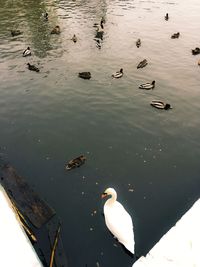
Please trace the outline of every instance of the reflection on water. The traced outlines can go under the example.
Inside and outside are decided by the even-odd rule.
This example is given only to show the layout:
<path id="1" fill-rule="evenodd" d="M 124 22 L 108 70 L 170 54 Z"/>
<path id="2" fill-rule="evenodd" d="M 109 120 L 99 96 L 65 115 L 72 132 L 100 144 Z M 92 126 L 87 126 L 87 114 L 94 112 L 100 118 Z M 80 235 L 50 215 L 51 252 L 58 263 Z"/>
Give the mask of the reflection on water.
<path id="1" fill-rule="evenodd" d="M 200 4 L 198 0 L 193 0 L 189 3 L 185 0 L 159 1 L 104 0 L 72 1 L 17 1 L 2 0 L 0 6 L 0 65 L 1 69 L 0 106 L 0 155 L 10 161 L 29 181 L 35 188 L 57 211 L 62 221 L 64 242 L 70 266 L 96 266 L 97 261 L 103 267 L 118 266 L 132 266 L 133 260 L 112 237 L 106 228 L 102 214 L 103 203 L 100 199 L 101 192 L 110 185 L 117 190 L 120 201 L 132 216 L 135 229 L 136 251 L 139 256 L 145 254 L 199 196 L 199 131 L 200 127 L 199 116 L 200 104 L 198 55 L 193 57 L 190 50 L 199 45 L 199 18 Z M 84 166 L 69 172 L 64 170 L 65 162 L 82 154 L 88 158 Z M 157 110 L 151 107 L 150 103 L 153 99 L 162 100 L 171 104 L 174 109 L 167 111 Z M 139 84 L 156 80 L 155 89 L 147 91 L 138 89 Z M 103 38 L 99 38 L 94 24 L 100 24 L 101 18 L 105 19 Z M 93 77 L 89 80 L 78 79 L 78 72 L 90 71 Z M 30 72 L 25 65 L 29 62 L 40 67 L 40 73 Z M 122 79 L 112 79 L 111 75 L 122 67 L 124 71 Z M 26 58 L 22 58 L 22 53 L 30 45 L 33 56 Z M 50 35 L 51 30 L 58 24 L 61 29 L 61 35 Z M 137 69 L 137 63 L 147 58 L 148 66 L 142 69 Z M 23 34 L 15 37 L 11 37 L 10 30 L 22 30 Z M 176 32 L 180 32 L 179 39 L 171 40 L 171 35 Z M 142 42 L 141 48 L 137 48 L 135 42 L 139 37 Z M 49 21 L 45 20 L 41 14 L 46 11 L 49 15 Z M 75 44 L 71 39 L 74 34 L 78 37 Z M 165 22 L 164 15 L 169 12 L 169 20 Z"/>

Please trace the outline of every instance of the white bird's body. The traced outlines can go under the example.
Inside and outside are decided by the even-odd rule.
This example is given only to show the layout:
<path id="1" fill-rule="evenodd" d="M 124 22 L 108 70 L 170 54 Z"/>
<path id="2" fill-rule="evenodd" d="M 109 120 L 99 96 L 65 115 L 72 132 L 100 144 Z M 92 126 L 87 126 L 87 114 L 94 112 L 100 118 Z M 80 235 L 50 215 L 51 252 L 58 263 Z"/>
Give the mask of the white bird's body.
<path id="1" fill-rule="evenodd" d="M 134 249 L 135 245 L 134 238 L 133 225 L 131 217 L 121 204 L 117 201 L 116 202 L 117 195 L 116 191 L 114 189 L 110 188 L 105 191 L 104 195 L 111 195 L 112 197 L 105 202 L 104 209 L 105 221 L 106 225 L 112 234 L 117 238 L 119 242 L 123 244 L 126 248 L 128 250 L 133 254 L 134 254 Z"/>

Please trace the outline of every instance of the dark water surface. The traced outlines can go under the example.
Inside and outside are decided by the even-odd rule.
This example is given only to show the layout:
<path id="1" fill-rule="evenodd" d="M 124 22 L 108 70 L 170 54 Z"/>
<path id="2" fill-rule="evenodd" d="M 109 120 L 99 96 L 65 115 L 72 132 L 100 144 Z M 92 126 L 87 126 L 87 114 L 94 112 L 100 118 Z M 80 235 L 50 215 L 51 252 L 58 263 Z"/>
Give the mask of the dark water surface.
<path id="1" fill-rule="evenodd" d="M 137 255 L 144 255 L 193 203 L 200 195 L 200 141 L 200 69 L 197 63 L 200 57 L 191 55 L 191 49 L 200 46 L 199 0 L 156 0 L 152 1 L 130 0 L 92 0 L 62 1 L 0 0 L 0 152 L 2 157 L 12 163 L 23 176 L 27 177 L 28 181 L 56 210 L 61 219 L 64 244 L 70 267 L 95 267 L 97 262 L 102 267 L 131 266 L 133 262 L 131 258 L 113 238 L 106 228 L 102 214 L 103 201 L 99 197 L 105 188 L 112 186 L 117 190 L 119 200 L 131 214 L 134 224 Z M 94 23 L 99 22 L 102 16 L 106 19 L 102 49 L 96 48 Z M 68 172 L 64 169 L 65 162 L 81 154 L 87 155 L 86 165 Z M 168 111 L 157 110 L 148 105 L 152 99 L 160 99 L 170 103 L 174 108 Z M 152 91 L 145 91 L 138 89 L 138 84 L 156 79 L 156 88 Z M 77 77 L 78 71 L 91 71 L 92 79 L 88 81 Z M 111 80 L 111 73 L 124 68 L 124 76 L 118 80 Z M 38 65 L 41 73 L 30 72 L 26 66 L 27 62 Z M 62 33 L 58 36 L 48 34 L 56 24 L 60 25 Z M 32 54 L 31 58 L 22 58 L 22 52 L 27 46 L 31 46 Z M 146 57 L 149 63 L 144 69 L 136 69 L 137 64 Z M 11 38 L 10 29 L 20 29 L 24 34 Z M 49 14 L 49 22 L 44 21 L 41 16 L 45 9 Z M 180 31 L 180 39 L 170 39 L 171 34 Z M 140 37 L 143 45 L 138 49 L 134 43 Z M 79 41 L 75 44 L 70 40 L 75 33 Z M 165 12 L 169 13 L 169 21 L 164 20 Z"/>

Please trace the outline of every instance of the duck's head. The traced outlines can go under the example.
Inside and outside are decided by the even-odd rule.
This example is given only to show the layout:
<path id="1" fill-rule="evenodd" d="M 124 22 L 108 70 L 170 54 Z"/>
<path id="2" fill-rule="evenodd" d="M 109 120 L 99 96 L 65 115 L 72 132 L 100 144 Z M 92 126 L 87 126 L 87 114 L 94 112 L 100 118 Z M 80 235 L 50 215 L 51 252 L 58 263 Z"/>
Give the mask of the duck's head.
<path id="1" fill-rule="evenodd" d="M 123 69 L 121 67 L 120 72 L 121 73 L 123 73 Z"/>
<path id="2" fill-rule="evenodd" d="M 155 80 L 153 80 L 152 83 L 152 85 L 155 85 Z"/>
<path id="3" fill-rule="evenodd" d="M 108 196 L 116 196 L 117 195 L 116 191 L 112 188 L 108 188 L 102 193 L 101 198 L 104 198 Z"/>
<path id="4" fill-rule="evenodd" d="M 30 50 L 30 47 L 27 47 L 27 50 Z"/>
<path id="5" fill-rule="evenodd" d="M 167 103 L 166 104 L 164 108 L 166 110 L 170 109 L 171 107 L 171 105 Z"/>

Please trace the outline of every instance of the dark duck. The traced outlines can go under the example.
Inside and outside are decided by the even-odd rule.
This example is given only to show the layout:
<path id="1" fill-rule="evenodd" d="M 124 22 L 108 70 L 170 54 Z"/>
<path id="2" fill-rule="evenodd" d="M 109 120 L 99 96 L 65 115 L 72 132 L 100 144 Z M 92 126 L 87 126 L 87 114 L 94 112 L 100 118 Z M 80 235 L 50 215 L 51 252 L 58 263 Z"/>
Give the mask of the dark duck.
<path id="1" fill-rule="evenodd" d="M 83 79 L 90 79 L 91 77 L 91 73 L 89 72 L 80 72 L 78 76 Z"/>
<path id="2" fill-rule="evenodd" d="M 179 32 L 175 33 L 171 36 L 171 39 L 174 39 L 179 38 L 180 34 Z"/>
<path id="3" fill-rule="evenodd" d="M 29 64 L 31 63 L 27 63 L 28 69 L 32 71 L 39 72 L 40 71 L 39 68 L 38 68 L 34 65 Z"/>
<path id="4" fill-rule="evenodd" d="M 78 157 L 69 161 L 66 166 L 66 169 L 69 170 L 70 170 L 74 168 L 79 167 L 85 163 L 86 159 L 87 158 L 83 155 L 82 155 Z"/>
<path id="5" fill-rule="evenodd" d="M 11 34 L 13 37 L 16 36 L 23 34 L 24 33 L 19 30 L 11 30 Z"/>

